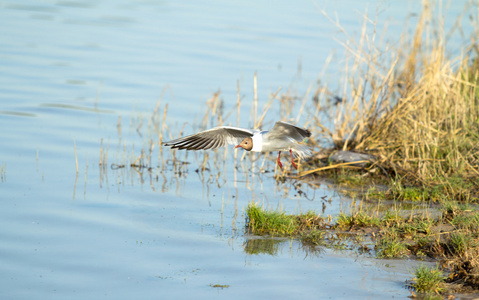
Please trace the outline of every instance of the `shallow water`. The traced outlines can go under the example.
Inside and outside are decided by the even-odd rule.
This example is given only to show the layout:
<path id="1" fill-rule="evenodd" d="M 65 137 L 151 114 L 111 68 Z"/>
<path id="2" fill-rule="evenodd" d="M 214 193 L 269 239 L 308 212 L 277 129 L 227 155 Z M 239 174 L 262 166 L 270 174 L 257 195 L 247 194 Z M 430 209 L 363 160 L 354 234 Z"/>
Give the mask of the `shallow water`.
<path id="1" fill-rule="evenodd" d="M 411 277 L 403 262 L 374 260 L 353 252 L 327 249 L 313 256 L 293 240 L 279 243 L 274 254 L 251 254 L 244 250 L 251 237 L 244 234 L 244 209 L 250 201 L 257 201 L 270 208 L 282 208 L 291 213 L 314 209 L 332 215 L 351 202 L 325 184 L 315 187 L 293 181 L 279 182 L 273 178 L 274 156 L 255 156 L 254 168 L 251 155 L 234 157 L 232 149 L 210 153 L 206 172 L 195 172 L 203 162 L 205 153 L 177 152 L 176 159 L 189 162 L 178 171 L 170 161 L 175 154 L 166 149 L 159 153 L 157 132 L 167 103 L 166 136 L 177 136 L 185 123 L 184 132 L 191 133 L 199 126 L 207 109 L 206 102 L 219 89 L 225 113 L 234 111 L 226 122 L 236 125 L 236 95 L 239 82 L 242 101 L 240 126 L 250 126 L 253 121 L 250 112 L 253 95 L 253 74 L 257 72 L 260 109 L 280 86 L 302 98 L 310 84 L 314 84 L 321 74 L 333 90 L 338 84 L 344 62 L 344 49 L 335 39 L 345 39 L 319 10 L 325 8 L 353 37 L 359 34 L 365 8 L 373 17 L 378 3 L 349 1 L 338 4 L 320 1 L 299 4 L 288 1 L 274 3 L 197 1 L 189 3 L 162 2 L 84 1 L 8 1 L 1 4 L 0 17 L 1 54 L 0 81 L 0 198 L 0 273 L 0 295 L 2 299 L 169 298 L 300 298 L 390 298 L 410 295 L 403 282 Z M 410 12 L 418 9 L 414 1 L 407 6 L 380 1 L 379 28 L 389 23 L 388 38 L 395 40 Z M 148 157 L 151 141 L 155 145 L 151 157 L 151 170 L 115 166 L 135 162 L 143 149 Z M 448 9 L 447 22 L 452 23 L 464 5 L 456 2 Z M 279 105 L 274 103 L 268 114 L 266 125 L 280 117 Z M 332 53 L 333 60 L 323 73 L 327 57 Z M 210 115 L 207 125 L 214 125 L 216 117 Z M 264 160 L 266 173 L 257 172 Z M 303 123 L 308 115 L 304 114 L 297 122 Z M 214 284 L 229 286 L 215 289 Z"/>

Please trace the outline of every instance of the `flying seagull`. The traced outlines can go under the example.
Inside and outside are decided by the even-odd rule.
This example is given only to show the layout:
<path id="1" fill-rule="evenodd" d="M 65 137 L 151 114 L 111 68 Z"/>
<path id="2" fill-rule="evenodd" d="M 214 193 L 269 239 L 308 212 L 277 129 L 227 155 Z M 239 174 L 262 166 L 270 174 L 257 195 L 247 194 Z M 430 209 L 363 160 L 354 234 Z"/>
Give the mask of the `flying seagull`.
<path id="1" fill-rule="evenodd" d="M 278 165 L 282 168 L 280 157 L 282 151 L 289 151 L 291 155 L 291 160 L 293 165 L 297 170 L 297 166 L 293 159 L 293 154 L 302 158 L 310 157 L 312 153 L 308 146 L 299 144 L 303 139 L 312 136 L 310 131 L 282 121 L 278 121 L 270 131 L 252 130 L 228 126 L 221 126 L 163 143 L 163 145 L 173 148 L 192 150 L 206 150 L 226 146 L 227 144 L 236 145 L 235 148 L 242 148 L 248 151 L 259 152 L 265 152 L 280 151 L 277 159 Z"/>

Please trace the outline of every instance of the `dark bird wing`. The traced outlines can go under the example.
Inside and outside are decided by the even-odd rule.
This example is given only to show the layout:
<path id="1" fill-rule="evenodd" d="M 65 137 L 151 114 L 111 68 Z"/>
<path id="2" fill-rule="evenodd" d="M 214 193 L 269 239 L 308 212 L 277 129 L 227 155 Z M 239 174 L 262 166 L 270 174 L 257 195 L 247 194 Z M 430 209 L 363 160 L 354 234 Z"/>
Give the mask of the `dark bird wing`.
<path id="1" fill-rule="evenodd" d="M 303 141 L 304 138 L 309 137 L 311 136 L 311 132 L 309 130 L 302 128 L 296 126 L 282 121 L 277 121 L 274 126 L 268 133 L 271 138 L 275 138 L 276 137 L 280 138 L 285 136 L 290 137 L 299 142 Z"/>
<path id="2" fill-rule="evenodd" d="M 229 144 L 239 144 L 244 138 L 253 136 L 253 131 L 245 129 L 227 126 L 221 126 L 184 137 L 163 143 L 163 145 L 173 148 L 192 150 L 201 150 L 214 149 L 225 146 Z"/>

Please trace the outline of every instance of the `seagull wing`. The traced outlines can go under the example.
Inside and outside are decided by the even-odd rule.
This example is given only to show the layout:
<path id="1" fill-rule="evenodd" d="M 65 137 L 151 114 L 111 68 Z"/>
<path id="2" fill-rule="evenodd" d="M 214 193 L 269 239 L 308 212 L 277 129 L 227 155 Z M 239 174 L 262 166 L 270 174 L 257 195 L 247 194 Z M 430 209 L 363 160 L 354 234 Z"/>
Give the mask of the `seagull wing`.
<path id="1" fill-rule="evenodd" d="M 311 132 L 309 130 L 302 128 L 296 126 L 286 122 L 281 121 L 277 121 L 274 126 L 268 133 L 268 135 L 272 138 L 280 138 L 289 137 L 299 142 L 303 141 L 304 138 L 309 137 L 311 136 Z"/>
<path id="2" fill-rule="evenodd" d="M 229 144 L 239 144 L 244 138 L 253 136 L 253 131 L 245 129 L 227 126 L 221 126 L 184 137 L 163 143 L 163 145 L 173 148 L 192 150 L 201 150 L 214 149 L 225 146 Z"/>

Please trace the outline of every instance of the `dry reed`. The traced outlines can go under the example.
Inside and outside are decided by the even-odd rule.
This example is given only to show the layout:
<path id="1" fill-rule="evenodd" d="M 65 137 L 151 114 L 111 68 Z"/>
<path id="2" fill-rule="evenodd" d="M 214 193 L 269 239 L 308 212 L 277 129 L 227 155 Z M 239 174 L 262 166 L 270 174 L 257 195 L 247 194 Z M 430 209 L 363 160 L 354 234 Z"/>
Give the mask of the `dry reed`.
<path id="1" fill-rule="evenodd" d="M 373 35 L 368 37 L 364 29 L 359 42 L 345 45 L 353 58 L 346 65 L 347 79 L 344 84 L 342 101 L 338 104 L 335 122 L 336 130 L 330 131 L 323 127 L 323 133 L 333 140 L 335 147 L 339 149 L 374 153 L 379 159 L 380 163 L 398 177 L 404 179 L 405 183 L 427 185 L 444 184 L 454 177 L 471 178 L 479 175 L 479 112 L 478 67 L 471 67 L 472 56 L 477 49 L 477 45 L 470 45 L 469 50 L 451 58 L 447 53 L 444 30 L 440 27 L 443 23 L 434 7 L 425 3 L 416 25 L 413 37 L 403 36 L 399 47 L 395 50 L 390 47 L 387 56 L 375 47 L 376 29 Z M 370 22 L 377 26 L 373 21 L 365 18 L 365 25 Z M 317 95 L 324 93 L 318 89 Z"/>

